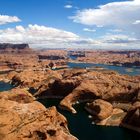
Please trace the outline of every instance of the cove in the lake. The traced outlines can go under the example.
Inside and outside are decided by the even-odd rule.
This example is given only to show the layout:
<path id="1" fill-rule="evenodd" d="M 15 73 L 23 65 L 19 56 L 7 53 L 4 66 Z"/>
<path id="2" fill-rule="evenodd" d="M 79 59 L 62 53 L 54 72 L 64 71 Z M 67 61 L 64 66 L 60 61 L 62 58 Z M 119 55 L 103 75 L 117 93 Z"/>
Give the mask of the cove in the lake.
<path id="1" fill-rule="evenodd" d="M 65 111 L 62 110 L 58 108 L 58 105 L 60 101 L 59 99 L 39 99 L 39 101 L 47 107 L 50 107 L 55 105 L 60 113 L 61 113 L 66 117 L 68 121 L 68 125 L 70 132 L 74 135 L 80 140 L 138 140 L 139 136 L 139 133 L 123 128 L 117 127 L 113 127 L 99 126 L 92 124 L 92 122 L 88 117 L 89 114 L 84 110 L 84 103 L 76 105 L 75 106 L 76 111 L 77 109 L 77 114 L 73 114 L 69 112 Z"/>

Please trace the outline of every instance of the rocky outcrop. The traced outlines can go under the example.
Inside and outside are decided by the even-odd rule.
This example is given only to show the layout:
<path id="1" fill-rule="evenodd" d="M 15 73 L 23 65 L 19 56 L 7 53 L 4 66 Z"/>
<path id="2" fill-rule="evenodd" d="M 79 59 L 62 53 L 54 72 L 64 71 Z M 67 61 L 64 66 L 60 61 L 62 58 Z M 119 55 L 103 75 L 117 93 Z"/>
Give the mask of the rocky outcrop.
<path id="1" fill-rule="evenodd" d="M 69 111 L 76 114 L 76 110 L 74 108 L 74 104 L 81 102 L 89 102 L 91 103 L 87 103 L 86 109 L 92 116 L 93 121 L 98 125 L 117 126 L 123 126 L 127 128 L 135 130 L 139 132 L 140 125 L 139 124 L 139 90 L 140 86 L 139 81 L 140 81 L 139 76 L 135 77 L 133 77 L 125 75 L 121 75 L 115 72 L 104 71 L 100 72 L 95 71 L 93 72 L 87 71 L 87 72 L 80 74 L 76 75 L 82 79 L 80 84 L 67 96 L 60 102 L 60 107 Z M 133 102 L 137 102 L 134 105 Z"/>
<path id="2" fill-rule="evenodd" d="M 14 74 L 13 72 L 8 74 L 9 79 L 11 77 L 12 77 L 11 82 L 13 85 L 27 88 L 32 88 L 37 89 L 43 84 L 41 83 L 46 83 L 51 80 L 56 79 L 62 78 L 60 77 L 62 76 L 58 73 L 54 71 L 49 70 L 47 71 L 43 71 L 39 70 L 41 71 L 27 70 L 25 70 L 19 73 Z"/>
<path id="3" fill-rule="evenodd" d="M 42 97 L 50 97 L 63 98 L 68 95 L 68 94 L 72 92 L 72 91 L 79 83 L 79 81 L 75 80 L 63 80 L 59 78 L 60 79 L 54 79 L 54 80 L 52 79 L 44 84 L 40 87 L 39 88 L 37 92 L 34 96 L 37 97 L 41 98 Z"/>
<path id="4" fill-rule="evenodd" d="M 60 107 L 64 109 L 68 110 L 73 113 L 76 113 L 76 110 L 71 106 L 78 102 L 84 102 L 92 100 L 99 98 L 99 96 L 100 96 L 96 90 L 96 87 L 92 84 L 90 80 L 86 80 L 88 81 L 84 81 L 78 86 L 67 96 L 60 102 Z"/>
<path id="5" fill-rule="evenodd" d="M 140 102 L 138 101 L 134 103 L 127 113 L 127 114 L 123 120 L 121 125 L 127 128 L 138 131 L 139 133 L 140 131 Z"/>
<path id="6" fill-rule="evenodd" d="M 23 94 L 22 92 L 22 98 L 24 94 L 24 98 L 20 99 L 21 97 L 19 98 L 20 93 L 13 93 L 15 91 L 10 91 L 14 94 L 12 96 L 11 93 L 6 93 L 10 95 L 8 95 L 2 96 L 5 94 L 3 93 L 0 94 L 0 139 L 3 140 L 20 140 L 18 139 L 27 140 L 76 140 L 76 138 L 69 133 L 67 126 L 67 121 L 64 116 L 63 116 L 59 113 L 57 111 L 55 107 L 48 108 L 46 109 L 43 105 L 36 101 L 27 101 L 26 99 L 29 95 L 25 93 Z M 22 102 L 19 101 L 23 100 L 22 101 Z"/>
<path id="7" fill-rule="evenodd" d="M 119 126 L 124 118 L 126 114 L 122 109 L 118 108 L 114 108 L 112 104 L 108 102 L 101 99 L 98 99 L 90 103 L 87 103 L 86 107 L 84 108 L 88 111 L 87 112 L 91 114 L 92 116 L 93 121 L 98 125 L 116 126 Z"/>
<path id="8" fill-rule="evenodd" d="M 31 102 L 35 101 L 35 97 L 32 96 L 29 92 L 24 89 L 16 88 L 14 88 L 8 91 L 5 91 L 0 93 L 0 99 L 8 100 L 13 101 L 20 103 L 33 103 Z"/>
<path id="9" fill-rule="evenodd" d="M 134 131 L 140 132 L 140 102 L 138 102 L 138 101 L 131 105 L 131 108 L 130 106 L 129 110 L 119 108 L 121 106 L 117 106 L 118 108 L 114 108 L 109 102 L 98 99 L 91 103 L 87 103 L 86 107 L 85 108 L 92 116 L 93 121 L 98 125 L 116 126 L 121 126 L 125 127 L 129 129 L 136 130 Z"/>
<path id="10" fill-rule="evenodd" d="M 139 87 L 139 83 L 140 79 L 139 76 L 135 77 L 125 75 L 121 75 L 116 72 L 104 70 L 102 71 L 91 71 L 79 69 L 74 69 L 70 70 L 64 70 L 54 71 L 50 70 L 44 71 L 35 71 L 31 70 L 31 71 L 26 70 L 22 72 L 15 74 L 15 76 L 13 72 L 6 77 L 12 78 L 11 80 L 13 85 L 16 85 L 22 87 L 30 88 L 34 88 L 38 91 L 34 95 L 38 97 L 51 96 L 58 96 L 64 98 L 61 102 L 60 104 L 64 107 L 65 105 L 66 109 L 68 105 L 70 107 L 78 101 L 82 102 L 85 101 L 94 101 L 94 100 L 99 98 L 110 102 L 131 102 L 137 99 L 138 97 Z"/>
<path id="11" fill-rule="evenodd" d="M 126 111 L 125 113 L 122 109 L 116 108 L 114 108 L 112 113 L 108 118 L 101 120 L 96 120 L 93 116 L 93 121 L 98 125 L 113 126 L 121 126 L 121 124 L 126 115 Z"/>
<path id="12" fill-rule="evenodd" d="M 78 100 L 78 102 L 89 101 L 93 101 L 98 98 L 106 100 L 110 102 L 132 102 L 132 101 L 137 95 L 139 87 L 139 77 L 132 77 L 124 75 L 119 75 L 118 73 L 114 72 L 105 71 L 99 72 L 96 71 L 90 72 L 87 71 L 86 73 L 77 75 L 82 79 L 82 80 L 81 84 L 75 88 L 72 92 L 61 101 L 60 104 L 62 107 L 75 113 L 76 112 L 75 109 L 71 106 L 74 105 Z"/>
<path id="13" fill-rule="evenodd" d="M 87 111 L 88 109 L 88 112 L 94 116 L 95 116 L 95 118 L 99 119 L 97 120 L 102 120 L 107 118 L 111 115 L 113 111 L 113 107 L 111 103 L 110 105 L 110 103 L 100 99 L 98 99 L 96 100 L 91 103 L 87 103 L 86 108 Z"/>
<path id="14" fill-rule="evenodd" d="M 49 71 L 45 71 L 45 73 L 38 71 L 24 71 L 17 74 L 12 78 L 12 82 L 16 84 L 20 87 L 28 87 L 28 88 L 32 87 L 36 88 L 36 93 L 33 95 L 38 98 L 45 98 L 43 97 L 52 98 L 62 98 L 59 107 L 63 109 L 67 110 L 73 113 L 77 113 L 74 107 L 75 104 L 83 102 L 87 102 L 90 104 L 86 106 L 86 110 L 93 116 L 93 120 L 96 124 L 100 125 L 104 125 L 119 126 L 123 124 L 129 124 L 129 121 L 124 121 L 127 123 L 122 123 L 125 118 L 130 111 L 134 105 L 133 102 L 139 102 L 140 76 L 135 76 L 121 75 L 118 73 L 113 71 L 103 70 L 102 71 L 98 70 L 94 71 L 79 69 L 66 69 L 68 70 Z M 12 77 L 13 73 L 8 77 Z M 136 109 L 136 115 L 138 112 Z M 132 125 L 130 122 L 130 126 Z"/>

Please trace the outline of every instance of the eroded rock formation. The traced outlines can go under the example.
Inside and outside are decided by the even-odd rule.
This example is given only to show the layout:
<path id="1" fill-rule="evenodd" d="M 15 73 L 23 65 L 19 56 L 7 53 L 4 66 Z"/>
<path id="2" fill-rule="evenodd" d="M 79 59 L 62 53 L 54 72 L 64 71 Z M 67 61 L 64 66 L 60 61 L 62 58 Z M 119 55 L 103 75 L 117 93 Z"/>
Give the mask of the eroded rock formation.
<path id="1" fill-rule="evenodd" d="M 90 106 L 86 106 L 86 110 L 93 115 L 93 119 L 96 124 L 103 125 L 119 126 L 123 124 L 129 124 L 135 128 L 135 123 L 128 123 L 131 121 L 125 121 L 127 123 L 123 123 L 125 119 L 130 114 L 133 116 L 130 110 L 134 110 L 132 108 L 135 102 L 139 102 L 140 78 L 140 76 L 134 76 L 122 75 L 114 71 L 102 70 L 90 71 L 92 70 L 74 69 L 69 69 L 65 70 L 61 70 L 55 71 L 49 70 L 44 72 L 42 71 L 25 71 L 18 73 L 13 73 L 9 74 L 9 78 L 11 78 L 12 83 L 17 85 L 20 87 L 25 87 L 32 88 L 36 89 L 35 97 L 40 98 L 60 98 L 62 99 L 59 106 L 62 110 L 63 109 L 67 110 L 73 113 L 77 112 L 74 107 L 75 104 L 83 102 L 88 102 Z M 134 112 L 132 112 L 138 116 L 139 109 L 136 108 Z M 104 111 L 107 107 L 109 110 Z M 97 112 L 94 110 L 99 109 Z M 131 117 L 134 118 L 136 117 Z"/>
<path id="2" fill-rule="evenodd" d="M 67 126 L 67 121 L 64 116 L 63 116 L 59 113 L 57 111 L 55 107 L 48 108 L 46 109 L 43 105 L 36 101 L 32 100 L 30 100 L 34 98 L 30 95 L 20 90 L 20 91 L 16 89 L 7 93 L 0 93 L 0 139 L 3 140 L 76 140 L 76 138 L 69 133 Z"/>
<path id="3" fill-rule="evenodd" d="M 96 117 L 98 118 L 96 119 L 102 120 L 107 118 L 111 115 L 113 111 L 113 107 L 111 103 L 110 105 L 110 103 L 100 99 L 98 99 L 96 100 L 91 103 L 87 103 L 86 110 L 87 108 L 88 112 L 91 112 L 89 113 Z"/>
<path id="4" fill-rule="evenodd" d="M 94 71 L 92 72 L 87 72 L 84 74 L 79 75 L 81 78 L 81 84 L 75 88 L 72 92 L 61 101 L 60 105 L 61 105 L 66 108 L 67 108 L 73 112 L 76 112 L 74 108 L 71 106 L 74 104 L 78 101 L 92 101 L 99 98 L 102 99 L 106 100 L 110 102 L 131 102 L 137 95 L 138 90 L 140 85 L 139 84 L 139 79 L 138 77 L 134 77 L 123 75 L 121 75 L 115 72 L 105 71 L 100 72 Z"/>

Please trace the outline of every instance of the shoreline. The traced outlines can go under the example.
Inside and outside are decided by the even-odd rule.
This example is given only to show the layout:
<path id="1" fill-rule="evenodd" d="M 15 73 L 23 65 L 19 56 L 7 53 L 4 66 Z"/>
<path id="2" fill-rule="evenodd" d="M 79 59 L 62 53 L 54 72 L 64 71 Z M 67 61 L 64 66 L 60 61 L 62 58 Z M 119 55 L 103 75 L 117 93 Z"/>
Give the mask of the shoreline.
<path id="1" fill-rule="evenodd" d="M 109 63 L 99 63 L 89 62 L 91 61 L 87 62 L 83 61 L 83 62 L 76 60 L 78 61 L 72 61 L 74 60 L 66 62 L 69 63 L 74 63 L 79 64 L 77 63 L 81 64 L 80 63 L 86 64 L 90 64 L 99 65 L 97 64 L 102 65 L 115 66 L 129 68 L 140 68 L 140 66 L 136 66 L 134 65 L 130 66 L 116 65 Z"/>

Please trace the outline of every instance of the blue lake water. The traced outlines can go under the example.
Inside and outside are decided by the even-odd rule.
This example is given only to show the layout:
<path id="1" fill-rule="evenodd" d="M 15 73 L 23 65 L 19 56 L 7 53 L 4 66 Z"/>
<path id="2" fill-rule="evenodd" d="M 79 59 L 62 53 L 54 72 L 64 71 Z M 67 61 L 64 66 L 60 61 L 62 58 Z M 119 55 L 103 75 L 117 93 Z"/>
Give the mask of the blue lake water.
<path id="1" fill-rule="evenodd" d="M 3 82 L 4 81 L 0 81 L 0 92 L 9 90 L 13 88 L 13 86 L 11 84 Z"/>
<path id="2" fill-rule="evenodd" d="M 120 74 L 135 75 L 140 75 L 140 67 L 130 67 L 118 66 L 110 65 L 100 64 L 86 63 L 69 63 L 71 62 L 67 63 L 70 68 L 86 68 L 101 67 L 107 69 L 116 71 L 120 73 Z"/>

